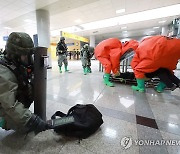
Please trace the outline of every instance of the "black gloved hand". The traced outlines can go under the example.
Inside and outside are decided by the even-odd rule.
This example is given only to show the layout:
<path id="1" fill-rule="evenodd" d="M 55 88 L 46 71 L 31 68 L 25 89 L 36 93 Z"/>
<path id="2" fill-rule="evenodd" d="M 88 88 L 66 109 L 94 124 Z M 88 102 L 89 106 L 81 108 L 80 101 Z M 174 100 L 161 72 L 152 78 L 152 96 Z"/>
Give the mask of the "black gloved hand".
<path id="1" fill-rule="evenodd" d="M 26 125 L 26 126 L 28 129 L 27 133 L 28 131 L 28 133 L 34 131 L 36 135 L 37 134 L 39 134 L 37 133 L 47 130 L 51 128 L 51 125 L 47 123 L 38 116 L 33 114 L 32 115 L 32 116 Z"/>

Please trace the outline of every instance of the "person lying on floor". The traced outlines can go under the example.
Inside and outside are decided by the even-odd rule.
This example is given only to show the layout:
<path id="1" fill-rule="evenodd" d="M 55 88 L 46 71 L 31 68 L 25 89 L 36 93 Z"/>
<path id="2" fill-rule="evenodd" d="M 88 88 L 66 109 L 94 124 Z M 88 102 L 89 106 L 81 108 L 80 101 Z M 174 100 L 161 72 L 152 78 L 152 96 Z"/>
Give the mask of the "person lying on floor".
<path id="1" fill-rule="evenodd" d="M 174 38 L 170 38 L 165 36 L 157 35 L 158 36 L 153 36 L 145 39 L 140 43 L 138 47 L 135 51 L 135 54 L 132 60 L 131 65 L 133 69 L 137 82 L 137 86 L 132 86 L 132 89 L 141 92 L 145 92 L 145 83 L 144 85 L 145 79 L 145 74 L 155 72 L 161 68 L 165 68 L 171 72 L 176 69 L 176 66 L 180 57 L 180 39 Z M 166 79 L 165 80 L 161 78 L 161 82 L 159 84 L 156 89 L 158 92 L 163 91 L 163 90 L 166 84 L 167 88 L 168 86 L 173 89 L 171 83 L 171 86 L 168 82 L 167 77 L 170 81 L 172 77 L 172 72 L 170 76 L 170 74 L 166 75 Z M 175 83 L 174 81 L 175 77 L 173 75 L 173 83 Z M 162 70 L 161 70 L 159 74 L 160 76 Z M 168 73 L 165 70 L 166 74 Z"/>
<path id="2" fill-rule="evenodd" d="M 176 89 L 178 86 L 180 89 L 180 79 L 175 76 L 174 73 L 169 70 L 165 68 L 160 68 L 154 72 L 150 73 L 146 73 L 145 76 L 148 78 L 152 78 L 157 76 L 160 80 L 160 82 L 156 88 L 155 86 L 155 90 L 160 93 L 163 92 L 166 87 L 172 90 L 172 91 Z"/>
<path id="3" fill-rule="evenodd" d="M 127 42 L 126 42 L 123 46 L 120 40 L 116 38 L 111 38 L 104 40 L 97 45 L 95 49 L 95 57 L 100 61 L 103 66 L 105 70 L 104 79 L 104 84 L 110 87 L 112 87 L 114 86 L 112 82 L 109 81 L 111 70 L 115 76 L 118 76 L 120 73 L 120 59 L 122 55 L 130 49 L 136 50 L 135 49 L 137 48 L 138 44 L 138 42 L 134 40 Z"/>

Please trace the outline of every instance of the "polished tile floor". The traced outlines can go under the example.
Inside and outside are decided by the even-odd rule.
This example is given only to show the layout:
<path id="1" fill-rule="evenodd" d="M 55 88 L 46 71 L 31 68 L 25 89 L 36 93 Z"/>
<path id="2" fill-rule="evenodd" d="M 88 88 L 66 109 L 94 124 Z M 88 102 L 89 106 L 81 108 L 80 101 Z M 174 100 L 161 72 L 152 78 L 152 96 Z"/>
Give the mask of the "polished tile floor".
<path id="1" fill-rule="evenodd" d="M 126 85 L 115 83 L 115 87 L 108 87 L 103 84 L 102 79 L 103 73 L 98 71 L 99 64 L 98 61 L 92 60 L 92 73 L 87 75 L 83 75 L 82 69 L 80 61 L 69 61 L 69 66 L 70 72 L 68 73 L 63 72 L 61 75 L 58 71 L 57 62 L 55 61 L 52 62 L 53 70 L 48 70 L 47 89 L 47 119 L 49 119 L 56 110 L 60 110 L 64 112 L 67 112 L 69 108 L 76 104 L 86 104 L 90 103 L 95 105 L 100 110 L 103 115 L 104 124 L 101 127 L 95 134 L 88 138 L 83 140 L 79 144 L 77 139 L 65 138 L 61 136 L 57 136 L 52 130 L 45 131 L 35 136 L 31 134 L 26 137 L 22 136 L 11 131 L 5 131 L 0 128 L 0 154 L 20 153 L 27 154 L 25 153 L 60 154 L 118 154 L 122 153 L 131 154 L 180 154 L 180 89 L 176 89 L 174 92 L 166 91 L 161 94 L 157 93 L 151 88 L 147 88 L 146 93 L 132 92 L 130 85 Z M 151 141 L 177 141 L 179 145 L 158 144 L 154 145 L 141 144 L 150 140 Z M 176 75 L 180 78 L 180 74 L 177 70 Z M 33 110 L 33 106 L 31 106 L 31 110 Z"/>

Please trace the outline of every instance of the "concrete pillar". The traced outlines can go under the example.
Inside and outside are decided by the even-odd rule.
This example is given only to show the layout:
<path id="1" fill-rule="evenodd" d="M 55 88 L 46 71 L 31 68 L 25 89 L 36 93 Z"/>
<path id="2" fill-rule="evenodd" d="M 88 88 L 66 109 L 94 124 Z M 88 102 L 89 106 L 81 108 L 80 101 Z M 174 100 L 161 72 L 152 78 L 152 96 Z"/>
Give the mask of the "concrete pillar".
<path id="1" fill-rule="evenodd" d="M 42 10 L 40 9 L 36 11 L 37 28 L 38 40 L 38 46 L 40 47 L 44 47 L 48 48 L 50 44 L 50 23 L 49 12 L 46 10 Z"/>
<path id="2" fill-rule="evenodd" d="M 168 26 L 163 26 L 162 28 L 161 35 L 166 36 L 168 35 L 169 30 Z"/>
<path id="3" fill-rule="evenodd" d="M 91 47 L 95 47 L 95 37 L 96 36 L 92 35 L 90 37 L 90 45 Z"/>
<path id="4" fill-rule="evenodd" d="M 34 113 L 41 117 L 44 120 L 46 120 L 46 92 L 47 74 L 47 67 L 48 67 L 46 63 L 48 57 L 47 54 L 47 48 L 49 48 L 50 44 L 50 25 L 49 12 L 45 10 L 41 10 L 41 9 L 36 11 L 37 29 L 37 46 L 35 54 L 34 74 L 34 86 L 35 84 L 34 91 Z"/>

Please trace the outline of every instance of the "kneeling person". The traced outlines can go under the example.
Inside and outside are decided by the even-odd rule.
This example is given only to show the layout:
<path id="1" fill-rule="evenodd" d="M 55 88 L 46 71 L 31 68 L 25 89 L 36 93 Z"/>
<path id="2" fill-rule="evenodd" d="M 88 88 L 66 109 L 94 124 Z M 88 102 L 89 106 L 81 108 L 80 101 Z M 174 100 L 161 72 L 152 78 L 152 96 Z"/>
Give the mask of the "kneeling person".
<path id="1" fill-rule="evenodd" d="M 34 100 L 33 93 L 33 61 L 34 45 L 32 40 L 28 34 L 24 33 L 16 32 L 10 34 L 6 44 L 5 50 L 3 54 L 2 58 L 0 58 L 0 125 L 3 129 L 7 130 L 11 129 L 21 132 L 19 133 L 24 133 L 28 132 L 33 131 L 37 133 L 43 131 L 49 128 L 49 125 L 39 117 L 31 112 L 28 108 L 29 108 L 31 104 Z"/>

